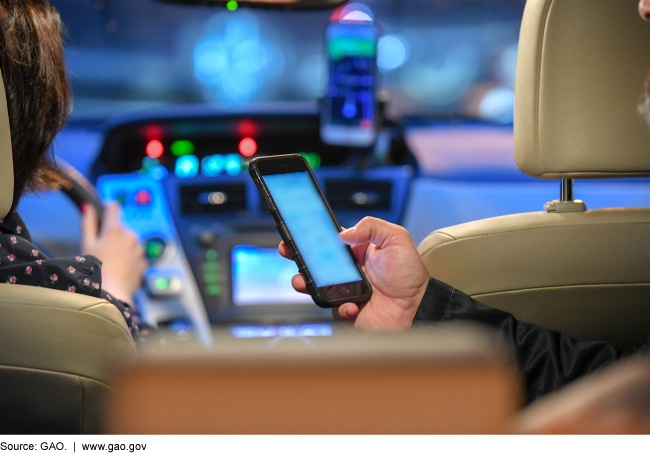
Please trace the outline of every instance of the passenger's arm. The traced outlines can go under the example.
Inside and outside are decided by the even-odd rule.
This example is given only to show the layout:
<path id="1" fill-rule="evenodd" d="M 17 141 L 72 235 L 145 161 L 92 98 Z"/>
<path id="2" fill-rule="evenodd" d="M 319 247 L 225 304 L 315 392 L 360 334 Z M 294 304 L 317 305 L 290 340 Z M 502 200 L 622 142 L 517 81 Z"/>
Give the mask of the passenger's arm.
<path id="1" fill-rule="evenodd" d="M 566 335 L 527 323 L 519 322 L 509 313 L 491 308 L 476 301 L 451 286 L 430 278 L 410 236 L 404 228 L 373 218 L 364 218 L 357 226 L 341 233 L 341 238 L 352 247 L 373 288 L 373 297 L 369 302 L 358 305 L 349 302 L 332 310 L 338 320 L 352 322 L 356 328 L 377 331 L 396 331 L 409 329 L 412 324 L 425 321 L 434 322 L 458 320 L 473 321 L 487 325 L 499 331 L 512 345 L 525 380 L 528 402 L 592 371 L 611 363 L 620 357 L 620 353 L 609 344 L 602 342 L 578 342 Z M 296 290 L 306 293 L 304 278 L 296 274 L 291 282 Z M 281 242 L 279 252 L 289 259 L 291 255 L 285 244 Z"/>
<path id="2" fill-rule="evenodd" d="M 517 321 L 511 314 L 482 304 L 456 289 L 432 278 L 421 304 L 414 319 L 414 323 L 460 320 L 477 322 L 492 327 L 508 340 L 513 349 L 525 383 L 527 401 L 530 402 L 543 395 L 556 390 L 568 383 L 614 362 L 620 358 L 620 352 L 606 342 L 579 342 L 567 335 L 556 331 L 549 330 L 533 324 Z"/>

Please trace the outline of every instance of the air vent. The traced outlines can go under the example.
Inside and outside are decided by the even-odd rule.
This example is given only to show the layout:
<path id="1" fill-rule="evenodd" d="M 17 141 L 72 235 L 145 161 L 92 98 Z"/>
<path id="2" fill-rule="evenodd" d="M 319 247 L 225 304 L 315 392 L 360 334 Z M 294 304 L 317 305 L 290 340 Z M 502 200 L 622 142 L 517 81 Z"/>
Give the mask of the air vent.
<path id="1" fill-rule="evenodd" d="M 387 181 L 331 180 L 327 180 L 325 186 L 326 195 L 329 203 L 333 210 L 390 210 L 391 206 L 391 195 L 392 183 Z"/>
<path id="2" fill-rule="evenodd" d="M 246 192 L 244 183 L 238 183 L 236 184 L 222 184 L 191 186 L 184 186 L 180 188 L 181 201 L 183 214 L 204 213 L 222 213 L 246 211 Z"/>

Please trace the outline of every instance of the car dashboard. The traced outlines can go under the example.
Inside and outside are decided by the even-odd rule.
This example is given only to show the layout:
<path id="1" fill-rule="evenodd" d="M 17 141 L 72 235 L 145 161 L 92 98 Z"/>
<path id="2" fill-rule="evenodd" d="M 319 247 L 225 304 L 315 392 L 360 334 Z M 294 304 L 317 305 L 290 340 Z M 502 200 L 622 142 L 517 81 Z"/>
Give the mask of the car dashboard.
<path id="1" fill-rule="evenodd" d="M 104 142 L 90 172 L 102 201 L 121 203 L 123 224 L 138 235 L 144 246 L 150 265 L 135 301 L 143 319 L 148 325 L 184 331 L 195 330 L 200 338 L 209 338 L 210 325 L 230 324 L 241 337 L 258 335 L 260 329 L 290 333 L 328 334 L 331 312 L 316 306 L 308 295 L 296 293 L 291 286 L 291 277 L 298 272 L 296 264 L 281 257 L 277 251 L 280 236 L 247 171 L 249 160 L 258 156 L 299 153 L 307 159 L 341 225 L 352 226 L 365 216 L 374 216 L 396 223 L 401 221 L 414 168 L 410 165 L 396 162 L 376 166 L 377 159 L 390 160 L 400 136 L 396 128 L 388 126 L 375 149 L 359 150 L 326 145 L 320 140 L 318 106 L 301 104 L 272 111 L 263 109 L 243 112 L 222 112 L 209 109 L 177 109 L 140 116 L 132 115 L 114 119 L 108 124 Z"/>

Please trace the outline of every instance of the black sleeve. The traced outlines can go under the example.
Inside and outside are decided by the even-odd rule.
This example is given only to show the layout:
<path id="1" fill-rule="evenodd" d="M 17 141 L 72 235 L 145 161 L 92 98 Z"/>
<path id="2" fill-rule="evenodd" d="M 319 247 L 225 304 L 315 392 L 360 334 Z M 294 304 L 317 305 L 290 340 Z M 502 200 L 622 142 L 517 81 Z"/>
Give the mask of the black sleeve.
<path id="1" fill-rule="evenodd" d="M 579 342 L 567 335 L 531 324 L 517 321 L 511 314 L 482 304 L 456 289 L 432 278 L 414 319 L 414 323 L 464 320 L 482 323 L 498 330 L 511 344 L 524 380 L 526 389 L 526 397 L 528 403 L 543 395 L 558 389 L 571 381 L 616 361 L 621 357 L 621 353 L 611 345 L 605 342 Z"/>

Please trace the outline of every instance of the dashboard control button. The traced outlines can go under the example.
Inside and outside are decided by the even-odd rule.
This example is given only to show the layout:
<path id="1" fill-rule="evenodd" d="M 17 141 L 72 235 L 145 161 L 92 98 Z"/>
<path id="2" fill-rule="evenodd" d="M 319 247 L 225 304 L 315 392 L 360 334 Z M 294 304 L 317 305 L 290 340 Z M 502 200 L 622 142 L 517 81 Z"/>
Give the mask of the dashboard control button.
<path id="1" fill-rule="evenodd" d="M 220 281 L 220 276 L 218 273 L 212 272 L 205 272 L 203 276 L 203 281 L 207 284 L 211 284 L 216 283 Z"/>
<path id="2" fill-rule="evenodd" d="M 179 296 L 182 292 L 183 287 L 181 278 L 176 276 L 154 275 L 146 278 L 146 283 L 150 294 L 155 297 L 162 297 Z"/>
<path id="3" fill-rule="evenodd" d="M 124 192 L 120 192 L 115 195 L 115 201 L 119 203 L 121 205 L 125 205 L 126 203 L 126 195 Z"/>
<path id="4" fill-rule="evenodd" d="M 149 261 L 154 262 L 160 259 L 165 253 L 167 249 L 167 245 L 166 241 L 161 238 L 157 237 L 152 237 L 144 240 L 145 256 Z"/>
<path id="5" fill-rule="evenodd" d="M 213 247 L 216 243 L 217 239 L 217 236 L 212 233 L 208 231 L 204 231 L 197 237 L 197 241 L 199 245 L 205 248 L 209 248 Z"/>
<path id="6" fill-rule="evenodd" d="M 142 189 L 137 192 L 135 196 L 135 200 L 137 205 L 149 205 L 151 202 L 151 194 L 148 190 L 144 189 Z"/>
<path id="7" fill-rule="evenodd" d="M 216 296 L 220 295 L 222 290 L 220 285 L 218 284 L 210 284 L 205 286 L 204 291 L 206 295 L 211 296 Z"/>
<path id="8" fill-rule="evenodd" d="M 209 272 L 215 272 L 219 270 L 219 263 L 217 262 L 205 262 L 204 264 L 203 262 L 203 267 L 204 271 Z"/>

